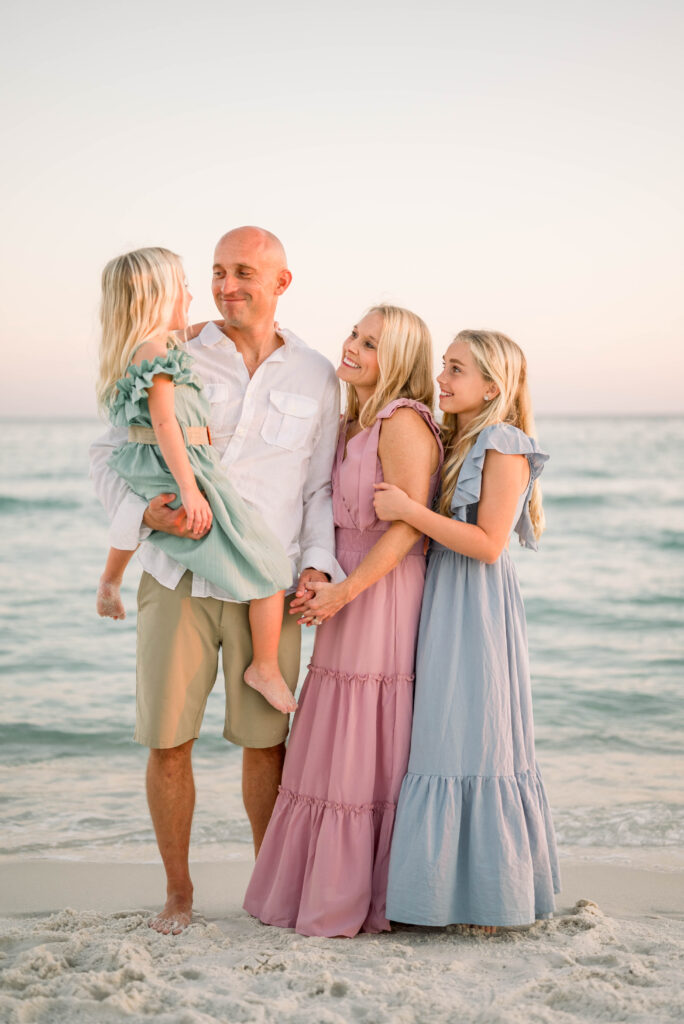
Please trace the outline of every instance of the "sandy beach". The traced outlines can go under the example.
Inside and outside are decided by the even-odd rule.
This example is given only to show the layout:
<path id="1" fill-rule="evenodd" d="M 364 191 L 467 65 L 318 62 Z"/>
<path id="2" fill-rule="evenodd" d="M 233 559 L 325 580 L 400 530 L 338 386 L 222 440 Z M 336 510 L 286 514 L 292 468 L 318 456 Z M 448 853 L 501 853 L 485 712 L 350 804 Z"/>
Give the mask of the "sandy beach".
<path id="1" fill-rule="evenodd" d="M 159 936 L 146 926 L 149 913 L 163 889 L 163 873 L 159 865 L 45 860 L 3 862 L 0 875 L 0 1021 L 78 1024 L 156 1019 L 167 1024 L 288 1021 L 345 1024 L 349 1021 L 388 1022 L 533 1022 L 618 1021 L 651 1023 L 684 1019 L 681 970 L 684 953 L 684 872 L 647 870 L 612 864 L 563 860 L 564 887 L 555 919 L 524 930 L 505 930 L 493 938 L 474 937 L 457 927 L 441 930 L 400 926 L 388 935 L 336 940 L 301 937 L 292 932 L 262 926 L 240 909 L 252 864 L 244 859 L 195 865 L 197 920 L 180 938 Z"/>

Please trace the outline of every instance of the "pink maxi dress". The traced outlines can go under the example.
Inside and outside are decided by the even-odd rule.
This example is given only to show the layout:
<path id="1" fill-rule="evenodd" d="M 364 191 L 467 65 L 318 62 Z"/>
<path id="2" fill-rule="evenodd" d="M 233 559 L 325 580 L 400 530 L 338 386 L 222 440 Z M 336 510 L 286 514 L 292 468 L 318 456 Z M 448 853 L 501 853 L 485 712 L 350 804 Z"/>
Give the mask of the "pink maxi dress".
<path id="1" fill-rule="evenodd" d="M 400 564 L 317 629 L 313 655 L 294 719 L 278 798 L 246 894 L 244 908 L 264 923 L 289 928 L 308 936 L 353 936 L 358 933 L 390 930 L 385 910 L 390 844 L 399 790 L 407 768 L 411 730 L 415 649 L 425 574 L 424 542 L 422 538 Z M 426 406 L 413 400 L 397 399 L 381 411 L 374 425 L 348 440 L 342 430 L 332 473 L 333 510 L 336 528 L 336 556 L 345 573 L 351 573 L 391 524 L 376 519 L 373 505 L 374 483 L 384 480 L 377 452 L 381 422 L 401 407 L 415 408 L 439 440 L 441 469 L 442 449 L 438 430 Z M 430 504 L 439 481 L 439 468 L 430 481 Z"/>

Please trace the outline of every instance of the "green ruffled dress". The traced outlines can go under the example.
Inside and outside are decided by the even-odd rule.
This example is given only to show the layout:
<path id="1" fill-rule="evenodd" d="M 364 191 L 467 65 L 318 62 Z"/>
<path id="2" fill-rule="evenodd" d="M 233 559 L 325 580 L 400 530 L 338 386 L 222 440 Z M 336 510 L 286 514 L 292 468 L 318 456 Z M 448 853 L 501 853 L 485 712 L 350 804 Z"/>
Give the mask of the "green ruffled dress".
<path id="1" fill-rule="evenodd" d="M 186 438 L 188 456 L 199 487 L 205 494 L 213 513 L 212 528 L 202 539 L 194 540 L 155 531 L 147 539 L 183 566 L 220 587 L 233 599 L 243 601 L 265 597 L 293 585 L 292 567 L 283 547 L 258 514 L 247 506 L 227 477 L 215 449 L 209 445 L 189 445 Z M 183 350 L 171 347 L 165 355 L 129 366 L 125 376 L 117 381 L 115 398 L 109 411 L 114 426 L 127 427 L 132 425 L 151 427 L 147 395 L 156 375 L 163 374 L 173 377 L 175 412 L 181 428 L 208 425 L 210 406 L 203 394 L 200 380 L 192 372 L 192 358 Z M 128 442 L 115 450 L 108 463 L 137 494 L 148 501 L 161 493 L 178 493 L 178 488 L 158 445 Z M 179 498 L 171 504 L 176 507 L 181 504 Z"/>

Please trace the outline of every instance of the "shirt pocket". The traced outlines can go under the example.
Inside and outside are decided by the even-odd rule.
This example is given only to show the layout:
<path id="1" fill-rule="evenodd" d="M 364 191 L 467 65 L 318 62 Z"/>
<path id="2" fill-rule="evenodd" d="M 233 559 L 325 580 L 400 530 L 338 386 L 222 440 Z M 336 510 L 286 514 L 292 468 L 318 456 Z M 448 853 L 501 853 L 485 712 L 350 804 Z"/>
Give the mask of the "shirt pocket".
<path id="1" fill-rule="evenodd" d="M 219 403 L 226 402 L 228 398 L 228 385 L 224 383 L 208 382 L 203 385 L 203 391 L 206 398 L 212 405 Z"/>
<path id="2" fill-rule="evenodd" d="M 319 405 L 318 401 L 308 396 L 271 389 L 266 415 L 261 430 L 261 436 L 266 443 L 294 451 L 304 446 L 312 433 L 315 416 Z"/>
<path id="3" fill-rule="evenodd" d="M 208 381 L 203 384 L 202 392 L 205 404 L 207 421 L 215 438 L 228 436 L 230 432 L 229 387 L 225 382 Z"/>

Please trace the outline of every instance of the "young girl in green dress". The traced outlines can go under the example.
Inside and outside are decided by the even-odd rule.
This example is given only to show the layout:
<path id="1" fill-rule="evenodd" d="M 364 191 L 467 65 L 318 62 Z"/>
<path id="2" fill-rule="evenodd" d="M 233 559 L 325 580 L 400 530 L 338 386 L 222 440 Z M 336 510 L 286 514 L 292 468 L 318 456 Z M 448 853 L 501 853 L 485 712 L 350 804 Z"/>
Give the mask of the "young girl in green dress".
<path id="1" fill-rule="evenodd" d="M 110 260 L 103 272 L 101 314 L 102 332 L 97 399 L 115 426 L 128 426 L 129 442 L 116 449 L 109 463 L 137 494 L 149 501 L 158 495 L 175 492 L 178 496 L 172 507 L 182 504 L 186 514 L 188 535 L 182 537 L 154 531 L 146 541 L 161 548 L 180 564 L 221 587 L 232 600 L 250 602 L 249 616 L 254 656 L 243 678 L 281 712 L 293 712 L 297 705 L 279 670 L 278 651 L 285 590 L 292 583 L 292 569 L 285 551 L 258 514 L 248 508 L 226 476 L 208 435 L 209 404 L 203 394 L 201 382 L 192 371 L 192 360 L 171 333 L 185 328 L 191 298 L 179 256 L 163 248 L 144 248 Z M 126 617 L 119 590 L 123 574 L 134 552 L 111 547 L 97 593 L 98 614 L 118 619 Z"/>

